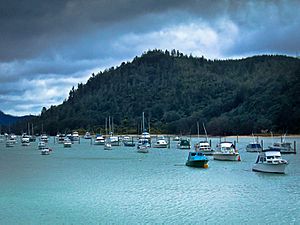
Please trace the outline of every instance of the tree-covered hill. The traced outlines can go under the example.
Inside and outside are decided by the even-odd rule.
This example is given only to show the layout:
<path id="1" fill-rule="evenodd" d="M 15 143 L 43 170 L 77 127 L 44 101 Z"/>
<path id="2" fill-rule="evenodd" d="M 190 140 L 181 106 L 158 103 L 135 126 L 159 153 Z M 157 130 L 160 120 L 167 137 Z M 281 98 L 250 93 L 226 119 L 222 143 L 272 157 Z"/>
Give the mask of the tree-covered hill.
<path id="1" fill-rule="evenodd" d="M 158 50 L 153 50 L 145 53 L 140 57 L 135 57 L 132 62 L 122 63 L 119 67 L 111 68 L 90 77 L 86 84 L 80 84 L 69 92 L 69 98 L 60 105 L 52 107 L 42 113 L 40 117 L 32 121 L 38 129 L 43 124 L 44 130 L 53 133 L 82 128 L 99 132 L 103 132 L 106 118 L 113 117 L 115 131 L 119 133 L 136 133 L 141 122 L 142 112 L 145 112 L 146 120 L 150 122 L 152 132 L 196 134 L 197 130 L 197 122 L 205 124 L 209 134 L 249 134 L 263 130 L 294 133 L 300 131 L 300 59 L 283 56 L 257 56 L 236 60 L 208 60 L 203 57 L 199 58 L 185 55 L 175 50 L 171 52 Z"/>

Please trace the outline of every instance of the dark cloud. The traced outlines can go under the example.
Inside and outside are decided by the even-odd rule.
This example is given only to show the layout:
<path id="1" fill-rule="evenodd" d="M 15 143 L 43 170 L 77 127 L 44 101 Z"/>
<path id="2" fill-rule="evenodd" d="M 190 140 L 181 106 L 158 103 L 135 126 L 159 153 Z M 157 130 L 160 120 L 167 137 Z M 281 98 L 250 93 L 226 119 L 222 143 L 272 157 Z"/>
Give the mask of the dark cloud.
<path id="1" fill-rule="evenodd" d="M 163 0 L 159 1 L 147 0 L 54 0 L 50 1 L 30 0 L 0 0 L 0 82 L 1 86 L 0 97 L 1 110 L 21 115 L 28 112 L 40 112 L 41 107 L 60 103 L 68 94 L 70 88 L 80 82 L 85 82 L 91 72 L 95 72 L 131 59 L 150 48 L 178 49 L 187 54 L 202 55 L 211 58 L 229 58 L 268 53 L 293 55 L 300 50 L 300 15 L 298 11 L 300 7 L 300 0 L 262 0 L 258 1 L 218 0 Z M 45 89 L 50 90 L 42 99 L 34 101 L 31 97 Z"/>

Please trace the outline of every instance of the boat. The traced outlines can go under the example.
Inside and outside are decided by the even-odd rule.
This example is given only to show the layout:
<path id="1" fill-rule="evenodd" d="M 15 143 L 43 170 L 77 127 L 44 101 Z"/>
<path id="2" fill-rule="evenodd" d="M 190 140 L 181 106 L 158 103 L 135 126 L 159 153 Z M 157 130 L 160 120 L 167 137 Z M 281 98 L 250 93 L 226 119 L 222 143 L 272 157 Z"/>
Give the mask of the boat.
<path id="1" fill-rule="evenodd" d="M 21 139 L 21 145 L 24 146 L 29 146 L 30 144 L 30 137 L 26 135 L 23 135 Z"/>
<path id="2" fill-rule="evenodd" d="M 92 137 L 90 133 L 91 132 L 86 132 L 84 136 L 84 139 L 91 139 Z"/>
<path id="3" fill-rule="evenodd" d="M 46 143 L 48 142 L 48 136 L 46 134 L 42 134 L 40 138 L 40 141 L 42 141 Z"/>
<path id="4" fill-rule="evenodd" d="M 212 154 L 216 151 L 213 150 L 208 142 L 209 141 L 198 141 L 200 142 L 196 143 L 194 147 L 195 147 L 195 152 L 199 152 L 204 154 L 205 155 L 214 155 Z"/>
<path id="5" fill-rule="evenodd" d="M 199 152 L 189 152 L 188 158 L 186 164 L 186 166 L 194 167 L 207 168 L 208 168 L 208 159 L 203 153 Z"/>
<path id="6" fill-rule="evenodd" d="M 66 138 L 65 134 L 59 134 L 58 133 L 57 138 L 58 143 L 62 144 L 63 142 L 64 144 L 65 136 Z"/>
<path id="7" fill-rule="evenodd" d="M 79 138 L 79 133 L 76 131 L 75 130 L 72 134 L 72 136 L 71 140 L 74 141 L 79 141 L 80 137 Z"/>
<path id="8" fill-rule="evenodd" d="M 95 145 L 104 145 L 105 143 L 105 139 L 101 134 L 97 134 L 96 137 L 95 141 L 94 142 Z"/>
<path id="9" fill-rule="evenodd" d="M 175 141 L 179 141 L 180 139 L 180 137 L 179 136 L 175 136 L 175 138 L 174 136 L 172 140 Z"/>
<path id="10" fill-rule="evenodd" d="M 274 173 L 278 173 L 283 174 L 285 173 L 285 169 L 288 164 L 287 160 L 282 159 L 281 155 L 280 150 L 279 150 L 268 148 L 259 152 L 255 163 L 253 165 L 252 170 L 257 172 Z"/>
<path id="11" fill-rule="evenodd" d="M 123 137 L 122 141 L 124 145 L 124 146 L 129 147 L 134 147 L 135 145 L 134 140 L 133 142 L 133 137 L 126 136 L 124 137 Z"/>
<path id="12" fill-rule="evenodd" d="M 11 139 L 7 139 L 6 142 L 6 147 L 14 147 L 16 142 L 14 141 L 16 140 Z"/>
<path id="13" fill-rule="evenodd" d="M 270 146 L 268 147 L 271 149 L 280 151 L 282 154 L 293 153 L 295 153 L 295 150 L 292 148 L 291 143 L 283 141 L 284 142 L 278 142 L 274 143 Z"/>
<path id="14" fill-rule="evenodd" d="M 213 157 L 214 160 L 231 161 L 240 161 L 240 156 L 238 151 L 233 143 L 228 141 L 226 141 L 219 143 L 217 146 L 217 150 L 214 152 Z"/>
<path id="15" fill-rule="evenodd" d="M 42 149 L 41 150 L 41 155 L 49 155 L 50 153 L 50 149 L 48 148 L 44 148 Z"/>
<path id="16" fill-rule="evenodd" d="M 108 141 L 110 142 L 112 146 L 119 146 L 120 144 L 119 137 L 117 136 L 111 136 L 107 139 L 110 139 Z"/>
<path id="17" fill-rule="evenodd" d="M 109 141 L 105 141 L 104 148 L 104 150 L 112 150 L 112 145 Z"/>
<path id="18" fill-rule="evenodd" d="M 249 152 L 258 152 L 262 151 L 262 147 L 260 143 L 256 142 L 253 142 L 249 143 L 246 147 L 246 151 Z"/>
<path id="19" fill-rule="evenodd" d="M 65 138 L 64 142 L 63 143 L 64 147 L 66 148 L 70 148 L 72 146 L 72 142 L 69 138 Z"/>
<path id="20" fill-rule="evenodd" d="M 38 149 L 40 149 L 40 150 L 46 147 L 46 143 L 44 141 L 40 141 L 38 144 Z"/>
<path id="21" fill-rule="evenodd" d="M 149 151 L 149 149 L 151 146 L 149 142 L 149 139 L 144 138 L 146 139 L 144 139 L 140 138 L 137 144 L 137 152 L 140 153 L 148 153 Z"/>
<path id="22" fill-rule="evenodd" d="M 168 147 L 168 143 L 165 138 L 165 137 L 161 135 L 157 137 L 157 140 L 155 144 L 154 143 L 154 148 L 166 148 Z"/>
<path id="23" fill-rule="evenodd" d="M 189 149 L 191 148 L 190 141 L 189 139 L 185 138 L 181 138 L 179 142 L 177 144 L 177 148 L 180 149 Z"/>

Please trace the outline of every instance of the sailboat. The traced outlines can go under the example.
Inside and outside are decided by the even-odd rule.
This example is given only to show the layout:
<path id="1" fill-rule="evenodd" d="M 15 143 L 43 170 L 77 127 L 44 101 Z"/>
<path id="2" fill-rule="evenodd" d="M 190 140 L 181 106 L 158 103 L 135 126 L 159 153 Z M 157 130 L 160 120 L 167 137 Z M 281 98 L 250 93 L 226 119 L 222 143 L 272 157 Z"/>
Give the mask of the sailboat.
<path id="1" fill-rule="evenodd" d="M 150 133 L 146 132 L 144 120 L 144 111 L 142 114 L 142 132 L 143 130 L 141 137 L 140 137 L 138 142 L 137 145 L 137 152 L 142 153 L 148 153 L 149 151 L 150 145 L 151 147 L 150 141 L 150 139 L 151 141 L 150 136 L 151 138 Z"/>
<path id="2" fill-rule="evenodd" d="M 208 137 L 207 132 L 205 128 L 204 123 L 202 124 L 205 132 L 206 138 L 204 141 L 200 141 L 197 143 L 196 143 L 194 147 L 195 147 L 195 151 L 198 152 L 199 152 L 206 155 L 213 155 L 214 151 L 211 147 L 208 141 Z M 198 139 L 199 137 L 199 124 L 197 121 L 198 135 Z"/>

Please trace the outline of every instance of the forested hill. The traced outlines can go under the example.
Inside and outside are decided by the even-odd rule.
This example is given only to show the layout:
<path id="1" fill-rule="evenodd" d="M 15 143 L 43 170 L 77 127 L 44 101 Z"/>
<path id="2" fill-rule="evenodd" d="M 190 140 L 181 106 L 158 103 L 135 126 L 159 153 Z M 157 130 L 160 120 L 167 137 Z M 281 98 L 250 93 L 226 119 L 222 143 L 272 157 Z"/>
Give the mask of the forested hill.
<path id="1" fill-rule="evenodd" d="M 263 130 L 270 130 L 277 132 L 299 133 L 300 129 L 300 59 L 283 56 L 257 56 L 236 60 L 212 60 L 184 55 L 175 50 L 171 52 L 158 50 L 151 50 L 139 57 L 135 57 L 132 62 L 122 63 L 119 67 L 111 68 L 90 77 L 86 84 L 78 84 L 78 87 L 70 91 L 69 98 L 60 105 L 54 106 L 42 113 L 40 118 L 34 121 L 35 126 L 41 126 L 42 122 L 45 130 L 53 133 L 82 128 L 99 132 L 104 132 L 106 118 L 112 116 L 116 133 L 137 133 L 138 127 L 141 123 L 142 112 L 145 112 L 146 120 L 150 122 L 152 132 L 161 132 L 173 134 L 197 134 L 197 122 L 205 124 L 209 134 L 249 134 Z"/>

